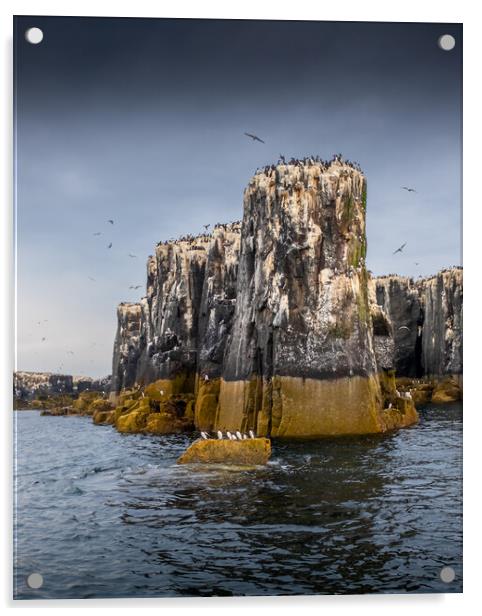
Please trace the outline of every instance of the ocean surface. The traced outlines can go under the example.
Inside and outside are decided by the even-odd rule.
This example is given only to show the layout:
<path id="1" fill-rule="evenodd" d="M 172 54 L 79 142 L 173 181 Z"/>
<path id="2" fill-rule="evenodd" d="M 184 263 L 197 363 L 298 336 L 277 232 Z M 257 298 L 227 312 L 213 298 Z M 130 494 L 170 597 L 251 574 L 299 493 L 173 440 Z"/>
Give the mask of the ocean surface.
<path id="1" fill-rule="evenodd" d="M 94 426 L 88 417 L 41 417 L 37 411 L 15 412 L 16 450 L 15 468 L 14 597 L 20 599 L 292 594 L 462 592 L 462 409 L 460 404 L 424 407 L 419 425 L 389 435 L 296 442 L 274 442 L 272 459 L 266 467 L 244 468 L 175 466 L 176 459 L 197 435 L 167 436 L 121 435 L 110 427 Z M 28 587 L 26 579 L 32 572 L 43 575 L 43 586 L 36 590 Z M 449 583 L 442 582 L 439 571 L 447 565 L 455 570 L 455 579 Z"/>

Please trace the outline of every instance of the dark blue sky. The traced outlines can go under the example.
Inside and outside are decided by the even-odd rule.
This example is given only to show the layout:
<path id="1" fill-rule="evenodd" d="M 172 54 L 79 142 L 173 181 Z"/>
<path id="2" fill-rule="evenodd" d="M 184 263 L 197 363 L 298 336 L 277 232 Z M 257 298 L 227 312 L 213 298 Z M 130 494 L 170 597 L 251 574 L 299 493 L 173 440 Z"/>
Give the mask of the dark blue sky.
<path id="1" fill-rule="evenodd" d="M 143 293 L 129 291 L 129 284 L 145 284 L 145 260 L 158 240 L 201 230 L 203 224 L 241 218 L 243 190 L 257 166 L 277 160 L 280 152 L 289 157 L 314 153 L 326 158 L 337 152 L 360 162 L 368 180 L 368 267 L 376 274 L 394 272 L 414 276 L 430 274 L 461 260 L 461 70 L 462 26 L 455 24 L 411 24 L 34 17 L 15 18 L 15 75 L 17 166 L 18 368 L 98 375 L 110 373 L 116 303 L 137 300 Z M 42 28 L 45 39 L 37 46 L 25 42 L 24 31 L 32 25 Z M 446 32 L 456 37 L 456 49 L 446 53 L 437 46 L 438 37 Z M 242 135 L 245 130 L 260 135 L 267 143 L 253 143 Z M 405 253 L 392 256 L 393 249 L 407 241 Z M 404 185 L 416 187 L 417 194 L 401 190 Z"/>

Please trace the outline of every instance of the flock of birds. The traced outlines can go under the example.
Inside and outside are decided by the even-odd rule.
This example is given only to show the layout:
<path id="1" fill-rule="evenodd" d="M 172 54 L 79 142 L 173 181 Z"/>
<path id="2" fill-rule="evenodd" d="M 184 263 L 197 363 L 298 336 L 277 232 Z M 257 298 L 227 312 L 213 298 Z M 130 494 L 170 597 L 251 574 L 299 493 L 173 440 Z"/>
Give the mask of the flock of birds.
<path id="1" fill-rule="evenodd" d="M 232 433 L 229 431 L 226 432 L 226 440 L 242 440 L 255 439 L 256 436 L 253 430 L 249 430 L 248 434 L 242 433 L 239 431 Z M 214 439 L 214 435 L 212 438 L 209 433 L 201 430 L 201 438 L 205 440 Z M 216 435 L 218 440 L 224 439 L 224 435 L 222 431 L 217 431 Z"/>
<path id="2" fill-rule="evenodd" d="M 142 287 L 144 285 L 130 285 L 128 288 L 131 290 L 136 290 Z M 100 236 L 104 233 L 101 231 L 97 231 L 93 233 L 93 236 Z M 106 247 L 107 249 L 111 249 L 114 243 L 110 240 Z M 137 258 L 137 255 L 132 253 L 128 253 L 128 257 L 131 258 Z M 113 226 L 114 224 L 114 220 L 109 218 L 106 222 Z M 91 276 L 88 276 L 88 279 L 92 282 L 96 282 L 96 279 Z"/>
<path id="3" fill-rule="evenodd" d="M 157 243 L 157 246 L 175 244 L 179 244 L 185 242 L 191 243 L 195 241 L 208 241 L 212 238 L 211 234 L 207 233 L 192 234 L 188 234 L 181 236 L 177 238 L 171 238 L 167 240 L 162 240 Z M 220 229 L 227 230 L 230 228 L 240 228 L 242 223 L 241 219 L 227 223 L 216 223 L 213 227 L 213 229 Z M 206 230 L 212 225 L 208 224 L 207 225 L 203 225 Z"/>
<path id="4" fill-rule="evenodd" d="M 315 165 L 321 167 L 322 171 L 326 171 L 334 162 L 342 163 L 350 166 L 358 171 L 362 171 L 360 164 L 358 162 L 343 158 L 342 154 L 334 154 L 331 159 L 324 160 L 319 156 L 312 155 L 301 158 L 292 157 L 287 161 L 284 155 L 280 154 L 277 163 L 257 168 L 255 174 L 264 174 L 269 177 L 275 172 L 278 165 L 286 165 L 302 167 L 306 166 L 310 167 Z"/>

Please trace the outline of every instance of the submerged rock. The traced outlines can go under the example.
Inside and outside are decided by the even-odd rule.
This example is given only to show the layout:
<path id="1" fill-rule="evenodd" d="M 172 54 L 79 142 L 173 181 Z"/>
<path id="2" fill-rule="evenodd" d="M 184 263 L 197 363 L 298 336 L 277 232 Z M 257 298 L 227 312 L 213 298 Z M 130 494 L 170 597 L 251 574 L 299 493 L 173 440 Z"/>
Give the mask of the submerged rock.
<path id="1" fill-rule="evenodd" d="M 176 463 L 181 464 L 198 463 L 211 464 L 254 465 L 267 464 L 271 454 L 271 444 L 269 438 L 254 438 L 256 439 L 238 440 L 197 439 L 181 456 Z"/>

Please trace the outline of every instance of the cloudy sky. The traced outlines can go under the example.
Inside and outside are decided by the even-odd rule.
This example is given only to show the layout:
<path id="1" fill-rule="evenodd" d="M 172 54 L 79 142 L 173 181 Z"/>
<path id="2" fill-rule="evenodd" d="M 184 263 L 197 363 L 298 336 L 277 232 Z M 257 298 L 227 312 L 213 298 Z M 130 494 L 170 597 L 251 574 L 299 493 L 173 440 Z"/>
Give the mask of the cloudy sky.
<path id="1" fill-rule="evenodd" d="M 159 240 L 202 229 L 202 224 L 240 219 L 243 190 L 257 166 L 276 161 L 281 152 L 287 157 L 319 154 L 326 159 L 336 151 L 361 164 L 368 180 L 368 267 L 376 274 L 395 272 L 411 276 L 426 275 L 461 261 L 461 26 L 452 24 L 412 24 L 18 17 L 15 21 L 15 82 L 17 245 L 17 368 L 99 376 L 110 373 L 117 303 L 138 300 L 144 290 L 130 291 L 129 285 L 145 284 L 145 260 Z M 28 44 L 23 35 L 32 25 L 42 29 L 45 37 L 39 45 Z M 436 45 L 440 34 L 453 34 L 457 46 L 445 52 Z M 242 135 L 245 130 L 260 135 L 267 143 L 254 143 Z M 394 249 L 406 241 L 404 254 L 392 255 Z M 417 193 L 407 193 L 400 186 L 416 187 Z"/>

